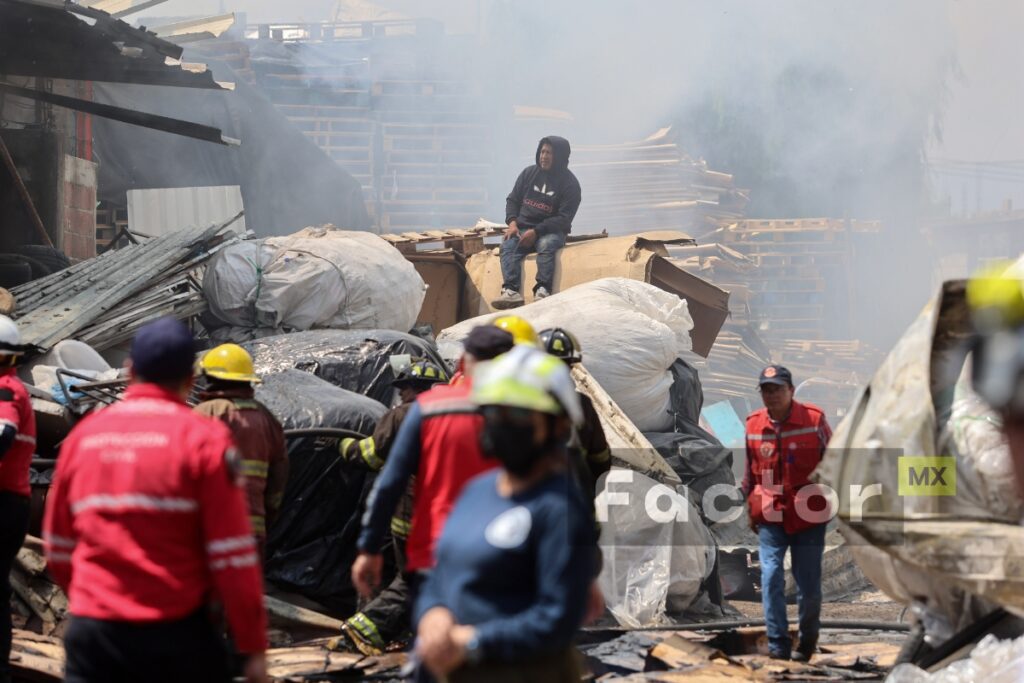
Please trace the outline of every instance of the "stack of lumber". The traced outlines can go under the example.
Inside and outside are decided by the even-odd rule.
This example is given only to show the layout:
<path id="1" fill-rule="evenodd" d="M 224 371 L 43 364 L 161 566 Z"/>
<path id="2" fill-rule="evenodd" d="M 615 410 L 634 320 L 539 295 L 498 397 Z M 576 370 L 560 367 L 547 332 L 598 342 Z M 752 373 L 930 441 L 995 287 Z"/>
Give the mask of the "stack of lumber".
<path id="1" fill-rule="evenodd" d="M 489 126 L 477 123 L 384 123 L 382 136 L 383 146 L 382 159 L 381 228 L 386 231 L 472 225 L 488 208 L 487 178 L 491 168 L 491 130 Z"/>
<path id="2" fill-rule="evenodd" d="M 695 361 L 688 359 L 698 370 L 703 391 L 705 405 L 733 399 L 755 399 L 757 379 L 763 368 L 771 362 L 769 349 L 750 324 L 729 321 L 723 327 L 707 359 Z"/>
<path id="3" fill-rule="evenodd" d="M 588 228 L 616 234 L 650 230 L 679 230 L 693 234 L 702 234 L 723 221 L 742 217 L 748 199 L 746 191 L 735 189 L 732 175 L 710 171 L 704 161 L 691 159 L 676 145 L 670 128 L 663 128 L 643 141 L 612 145 L 583 145 L 573 147 L 570 167 L 579 179 L 584 190 L 585 199 L 575 222 Z"/>
<path id="4" fill-rule="evenodd" d="M 773 348 L 780 362 L 802 377 L 815 376 L 840 381 L 866 382 L 877 368 L 883 357 L 881 350 L 860 340 L 821 341 L 817 340 L 788 340 L 776 343 Z"/>
<path id="5" fill-rule="evenodd" d="M 206 310 L 206 302 L 194 273 L 220 249 L 239 239 L 230 227 L 243 214 L 239 214 L 228 221 L 204 227 L 185 229 L 122 248 L 111 250 L 46 277 L 28 283 L 11 290 L 17 302 L 15 316 L 24 342 L 44 352 L 60 341 L 73 338 L 86 342 L 101 351 L 132 337 L 137 329 L 148 322 L 167 315 L 185 319 Z"/>
<path id="6" fill-rule="evenodd" d="M 853 233 L 877 230 L 879 224 L 823 218 L 787 220 L 742 220 L 722 228 L 706 236 L 744 254 L 756 263 L 757 270 L 727 282 L 715 282 L 728 289 L 728 284 L 739 284 L 750 289 L 753 318 L 766 338 L 816 340 L 849 337 L 851 330 L 849 314 L 854 282 L 851 272 L 854 250 Z"/>

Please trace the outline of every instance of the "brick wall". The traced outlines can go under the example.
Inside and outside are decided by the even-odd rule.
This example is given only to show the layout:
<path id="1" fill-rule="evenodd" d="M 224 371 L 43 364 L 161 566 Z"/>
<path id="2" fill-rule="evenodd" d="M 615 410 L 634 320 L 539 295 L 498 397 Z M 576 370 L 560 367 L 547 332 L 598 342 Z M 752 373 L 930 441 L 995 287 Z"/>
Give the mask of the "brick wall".
<path id="1" fill-rule="evenodd" d="M 63 184 L 62 188 L 63 212 L 61 247 L 71 259 L 87 259 L 96 255 L 96 203 L 97 165 L 93 162 L 65 154 L 63 161 Z"/>

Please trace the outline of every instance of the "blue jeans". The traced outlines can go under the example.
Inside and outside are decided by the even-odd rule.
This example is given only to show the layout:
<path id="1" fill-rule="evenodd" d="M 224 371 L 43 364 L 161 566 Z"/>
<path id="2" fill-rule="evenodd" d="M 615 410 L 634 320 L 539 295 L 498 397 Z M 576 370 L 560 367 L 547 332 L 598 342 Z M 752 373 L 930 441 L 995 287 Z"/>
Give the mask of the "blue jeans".
<path id="1" fill-rule="evenodd" d="M 522 281 L 522 262 L 528 253 L 537 251 L 537 270 L 536 285 L 533 289 L 534 293 L 538 287 L 545 287 L 549 293 L 553 292 L 553 282 L 555 270 L 555 254 L 566 244 L 566 235 L 559 231 L 553 231 L 537 237 L 533 248 L 526 252 L 522 252 L 518 249 L 519 237 L 513 237 L 502 242 L 500 248 L 500 260 L 503 278 L 503 288 L 521 292 Z M 526 230 L 521 229 L 520 234 Z"/>
<path id="2" fill-rule="evenodd" d="M 788 632 L 785 593 L 784 560 L 787 548 L 791 551 L 791 566 L 797 588 L 800 642 L 808 645 L 816 643 L 819 635 L 822 594 L 821 590 L 822 562 L 826 525 L 823 524 L 795 534 L 787 534 L 781 524 L 762 524 L 759 529 L 762 601 L 770 650 L 774 653 L 787 654 L 791 652 L 791 640 Z"/>

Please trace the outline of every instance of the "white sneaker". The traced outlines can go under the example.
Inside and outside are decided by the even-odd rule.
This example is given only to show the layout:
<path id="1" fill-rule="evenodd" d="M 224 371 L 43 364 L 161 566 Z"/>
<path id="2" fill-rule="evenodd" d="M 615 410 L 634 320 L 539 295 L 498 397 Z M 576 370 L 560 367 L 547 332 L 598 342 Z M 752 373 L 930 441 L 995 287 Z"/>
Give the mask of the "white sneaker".
<path id="1" fill-rule="evenodd" d="M 542 286 L 538 287 L 534 294 L 534 300 L 540 300 L 546 298 L 552 294 L 544 287 Z"/>
<path id="2" fill-rule="evenodd" d="M 503 310 L 518 307 L 524 304 L 524 297 L 518 292 L 511 289 L 503 288 L 499 297 L 491 302 L 492 307 L 499 310 Z"/>

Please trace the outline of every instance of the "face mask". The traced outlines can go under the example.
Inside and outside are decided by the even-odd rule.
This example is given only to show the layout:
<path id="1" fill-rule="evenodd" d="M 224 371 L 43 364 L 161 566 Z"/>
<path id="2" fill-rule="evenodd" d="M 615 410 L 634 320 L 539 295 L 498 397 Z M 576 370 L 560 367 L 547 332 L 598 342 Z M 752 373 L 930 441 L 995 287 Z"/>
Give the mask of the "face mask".
<path id="1" fill-rule="evenodd" d="M 549 429 L 549 437 L 544 443 L 536 444 L 533 422 L 527 419 L 512 419 L 484 410 L 485 423 L 480 438 L 480 444 L 484 453 L 499 460 L 504 468 L 512 475 L 521 477 L 528 476 L 535 466 L 553 447 L 553 429 Z"/>

